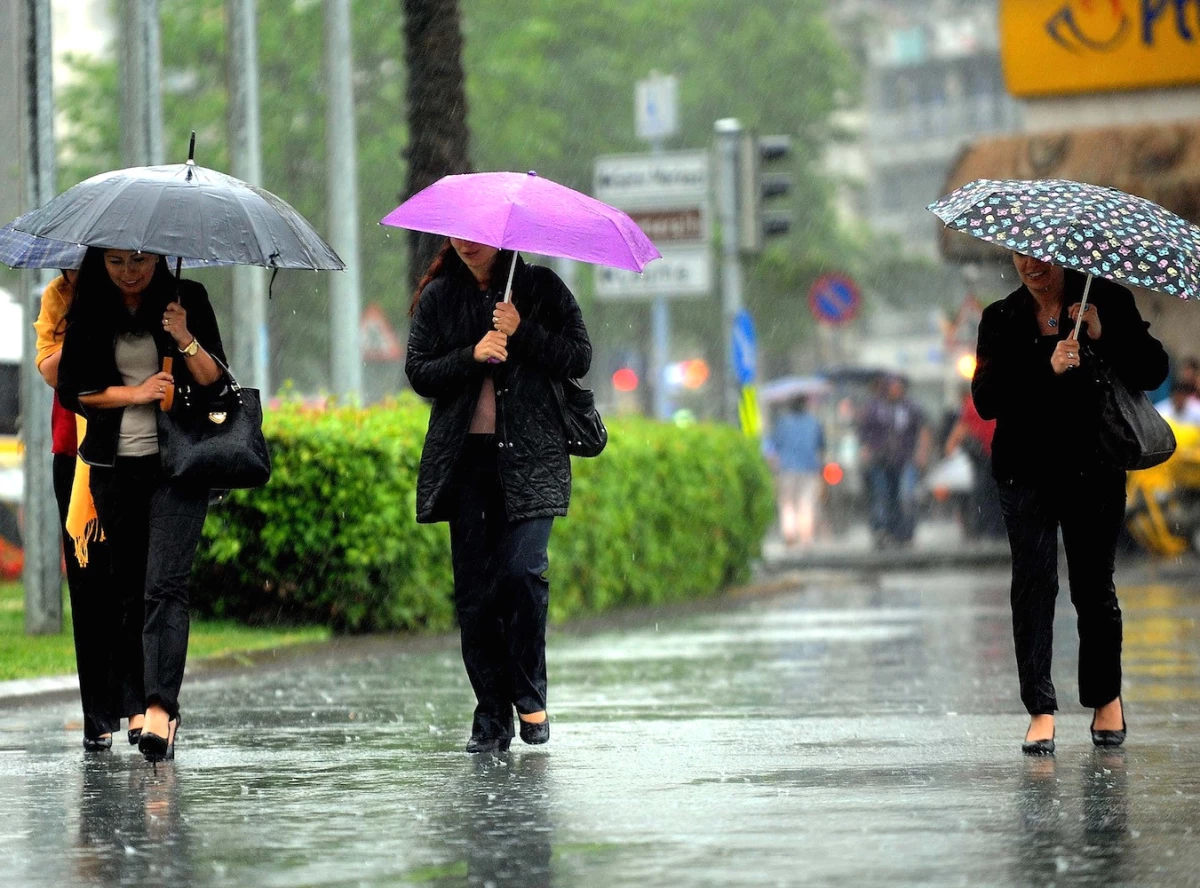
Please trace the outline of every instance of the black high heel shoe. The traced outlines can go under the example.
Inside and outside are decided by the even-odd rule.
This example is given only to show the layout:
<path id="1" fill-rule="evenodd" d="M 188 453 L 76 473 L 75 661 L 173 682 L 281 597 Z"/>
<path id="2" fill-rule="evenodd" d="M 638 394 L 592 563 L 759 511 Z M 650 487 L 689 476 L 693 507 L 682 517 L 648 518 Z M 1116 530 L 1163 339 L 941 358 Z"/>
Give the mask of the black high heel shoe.
<path id="1" fill-rule="evenodd" d="M 543 722 L 537 723 L 520 720 L 520 736 L 523 742 L 530 745 L 539 745 L 547 743 L 550 738 L 550 721 L 548 715 Z"/>
<path id="2" fill-rule="evenodd" d="M 127 732 L 128 741 L 131 746 L 138 746 L 142 733 L 142 728 L 138 728 L 134 729 L 129 729 Z"/>
<path id="3" fill-rule="evenodd" d="M 1023 754 L 1033 756 L 1041 756 L 1054 755 L 1055 751 L 1055 744 L 1054 733 L 1056 733 L 1056 728 L 1050 739 L 1043 739 L 1030 741 L 1026 739 L 1022 744 L 1022 750 Z"/>
<path id="4" fill-rule="evenodd" d="M 1114 748 L 1122 746 L 1126 739 L 1127 729 L 1122 702 L 1122 728 L 1118 730 L 1099 730 L 1095 729 L 1096 715 L 1095 711 L 1090 728 L 1090 733 L 1094 746 L 1102 748 Z"/>
<path id="5" fill-rule="evenodd" d="M 496 739 L 488 739 L 475 736 L 471 736 L 464 750 L 470 754 L 491 754 L 504 753 L 508 751 L 511 743 L 511 737 Z"/>
<path id="6" fill-rule="evenodd" d="M 88 752 L 98 752 L 111 750 L 112 746 L 112 738 L 111 735 L 107 737 L 92 738 L 85 736 L 82 743 L 84 750 Z"/>
<path id="7" fill-rule="evenodd" d="M 153 763 L 166 760 L 173 760 L 175 756 L 175 742 L 181 722 L 180 718 L 170 720 L 168 728 L 169 739 L 145 731 L 141 733 L 138 744 L 139 751 L 144 755 L 147 760 Z"/>

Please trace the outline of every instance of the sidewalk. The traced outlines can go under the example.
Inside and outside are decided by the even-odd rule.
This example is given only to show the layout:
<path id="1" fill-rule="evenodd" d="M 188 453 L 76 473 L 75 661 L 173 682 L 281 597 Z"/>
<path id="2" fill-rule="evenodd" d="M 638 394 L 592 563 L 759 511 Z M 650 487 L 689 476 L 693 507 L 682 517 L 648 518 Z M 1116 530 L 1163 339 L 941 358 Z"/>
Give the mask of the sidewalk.
<path id="1" fill-rule="evenodd" d="M 1007 540 L 965 540 L 957 522 L 947 520 L 923 521 L 917 527 L 912 545 L 906 548 L 876 548 L 867 523 L 852 525 L 847 532 L 835 538 L 819 538 L 811 548 L 787 547 L 773 531 L 764 544 L 761 571 L 766 575 L 811 568 L 858 570 L 880 570 L 1005 565 L 1011 560 Z"/>

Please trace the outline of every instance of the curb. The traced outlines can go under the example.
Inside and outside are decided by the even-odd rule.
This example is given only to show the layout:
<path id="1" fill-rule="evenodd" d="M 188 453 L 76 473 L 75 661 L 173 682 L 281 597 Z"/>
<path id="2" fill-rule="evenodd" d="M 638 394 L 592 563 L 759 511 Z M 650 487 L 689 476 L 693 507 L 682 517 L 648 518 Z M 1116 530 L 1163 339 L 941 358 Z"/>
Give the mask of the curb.
<path id="1" fill-rule="evenodd" d="M 817 569 L 872 572 L 894 570 L 920 570 L 962 567 L 1001 566 L 1011 563 L 1011 554 L 1008 542 L 973 545 L 955 549 L 916 550 L 912 549 L 893 550 L 817 551 L 789 553 L 764 562 L 762 566 L 763 575 L 768 576 L 790 571 Z"/>

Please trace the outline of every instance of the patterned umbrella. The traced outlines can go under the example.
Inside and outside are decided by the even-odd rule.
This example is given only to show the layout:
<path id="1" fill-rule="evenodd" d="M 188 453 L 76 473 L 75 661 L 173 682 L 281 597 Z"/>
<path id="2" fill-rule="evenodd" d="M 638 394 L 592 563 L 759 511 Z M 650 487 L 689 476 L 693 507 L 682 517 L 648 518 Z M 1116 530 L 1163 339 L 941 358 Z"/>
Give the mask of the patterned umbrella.
<path id="1" fill-rule="evenodd" d="M 961 187 L 928 207 L 948 227 L 1047 262 L 1078 270 L 1092 276 L 1189 299 L 1200 298 L 1200 228 L 1150 201 L 1115 189 L 1065 180 L 980 180 Z"/>

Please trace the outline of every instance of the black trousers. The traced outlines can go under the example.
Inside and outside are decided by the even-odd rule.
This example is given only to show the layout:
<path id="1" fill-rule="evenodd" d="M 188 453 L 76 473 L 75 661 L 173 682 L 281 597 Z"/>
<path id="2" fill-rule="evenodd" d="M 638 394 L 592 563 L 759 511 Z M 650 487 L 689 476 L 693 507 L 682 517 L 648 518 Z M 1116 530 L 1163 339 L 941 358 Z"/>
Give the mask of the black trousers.
<path id="1" fill-rule="evenodd" d="M 1067 560 L 1071 600 L 1076 610 L 1080 645 L 1078 675 L 1080 703 L 1087 708 L 1097 708 L 1114 700 L 1121 692 L 1122 617 L 1113 580 L 1116 544 L 1125 512 L 1125 477 L 1123 472 L 1101 472 L 1073 477 L 1061 476 L 1040 483 L 1001 482 L 1000 498 L 1012 552 L 1013 570 L 1011 593 L 1014 637 L 1022 701 L 1030 714 L 1049 714 L 1058 708 L 1051 672 L 1055 602 L 1058 591 L 1058 530 L 1060 526 Z"/>
<path id="2" fill-rule="evenodd" d="M 505 739 L 514 735 L 513 708 L 524 715 L 546 709 L 547 682 L 545 644 L 549 593 L 547 548 L 554 518 L 508 522 L 497 464 L 496 441 L 492 435 L 469 435 L 456 471 L 453 514 L 450 521 L 455 607 L 460 628 L 463 659 L 477 702 L 471 734 L 484 739 Z"/>
<path id="3" fill-rule="evenodd" d="M 185 667 L 190 620 L 188 587 L 192 565 L 207 512 L 208 491 L 183 489 L 168 482 L 163 476 L 158 455 L 132 458 L 118 458 L 114 468 L 92 468 L 91 486 L 97 509 L 111 547 L 113 565 L 112 580 L 123 606 L 122 632 L 116 657 L 123 715 L 142 714 L 149 705 L 158 703 L 174 718 L 179 714 L 178 697 Z"/>
<path id="4" fill-rule="evenodd" d="M 113 669 L 112 653 L 120 633 L 121 607 L 109 580 L 111 565 L 107 542 L 92 541 L 89 545 L 88 567 L 81 566 L 75 557 L 74 544 L 66 532 L 65 525 L 76 466 L 76 457 L 56 454 L 53 458 L 53 484 L 60 517 L 66 567 L 66 574 L 72 614 L 72 624 L 85 736 L 94 739 L 119 729 L 120 711 L 117 685 Z"/>

